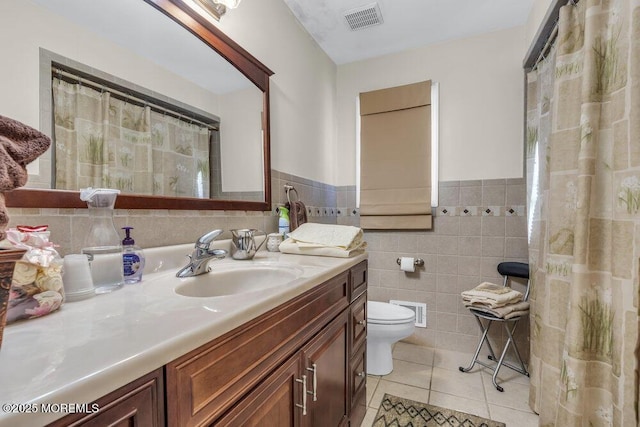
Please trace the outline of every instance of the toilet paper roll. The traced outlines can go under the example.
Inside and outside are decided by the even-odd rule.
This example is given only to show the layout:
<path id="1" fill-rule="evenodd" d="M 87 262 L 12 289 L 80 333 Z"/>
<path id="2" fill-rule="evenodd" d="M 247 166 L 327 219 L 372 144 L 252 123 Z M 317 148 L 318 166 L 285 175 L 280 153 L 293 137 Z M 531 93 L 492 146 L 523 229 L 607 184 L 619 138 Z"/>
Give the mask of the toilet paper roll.
<path id="1" fill-rule="evenodd" d="M 415 270 L 415 259 L 411 257 L 401 257 L 400 262 L 400 268 L 402 271 L 409 272 L 414 272 Z"/>

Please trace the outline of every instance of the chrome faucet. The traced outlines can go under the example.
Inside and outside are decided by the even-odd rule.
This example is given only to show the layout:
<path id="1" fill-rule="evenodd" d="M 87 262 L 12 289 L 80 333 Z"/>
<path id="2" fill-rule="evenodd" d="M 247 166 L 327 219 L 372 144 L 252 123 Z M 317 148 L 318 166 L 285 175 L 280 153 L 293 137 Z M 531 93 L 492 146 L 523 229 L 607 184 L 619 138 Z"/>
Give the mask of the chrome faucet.
<path id="1" fill-rule="evenodd" d="M 227 251 L 223 249 L 210 249 L 209 246 L 223 231 L 218 229 L 207 233 L 200 237 L 196 241 L 194 250 L 189 257 L 191 262 L 176 273 L 176 277 L 182 278 L 196 276 L 206 273 L 210 270 L 207 266 L 209 261 L 213 259 L 222 259 L 227 255 Z"/>

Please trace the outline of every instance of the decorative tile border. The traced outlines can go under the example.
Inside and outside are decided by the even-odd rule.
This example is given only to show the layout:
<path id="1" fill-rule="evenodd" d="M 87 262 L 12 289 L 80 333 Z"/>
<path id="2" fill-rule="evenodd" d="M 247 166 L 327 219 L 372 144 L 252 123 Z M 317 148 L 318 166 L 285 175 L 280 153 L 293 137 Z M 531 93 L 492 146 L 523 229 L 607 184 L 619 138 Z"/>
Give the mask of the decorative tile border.
<path id="1" fill-rule="evenodd" d="M 496 217 L 511 216 L 525 216 L 526 210 L 524 205 L 516 205 L 514 206 L 445 206 L 440 206 L 433 210 L 433 214 L 440 217 L 473 216 L 492 216 Z"/>
<path id="2" fill-rule="evenodd" d="M 359 209 L 355 208 L 341 207 L 328 207 L 310 206 L 306 205 L 308 218 L 321 217 L 352 217 L 359 216 Z M 275 206 L 271 212 L 271 216 L 278 216 L 278 213 L 276 212 L 277 206 Z"/>

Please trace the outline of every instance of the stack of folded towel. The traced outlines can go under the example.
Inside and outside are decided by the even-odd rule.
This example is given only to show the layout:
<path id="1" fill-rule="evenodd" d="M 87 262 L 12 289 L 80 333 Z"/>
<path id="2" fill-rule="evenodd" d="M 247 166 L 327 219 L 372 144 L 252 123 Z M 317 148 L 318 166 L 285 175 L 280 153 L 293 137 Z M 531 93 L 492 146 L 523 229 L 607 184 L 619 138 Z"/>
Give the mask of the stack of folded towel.
<path id="1" fill-rule="evenodd" d="M 462 292 L 463 303 L 467 308 L 488 313 L 500 318 L 508 319 L 525 315 L 529 310 L 529 303 L 523 300 L 523 294 L 508 287 L 487 282 L 483 282 L 475 288 L 471 290 Z"/>
<path id="2" fill-rule="evenodd" d="M 366 243 L 363 239 L 363 232 L 361 228 L 350 226 L 311 223 L 303 223 L 296 229 L 288 234 L 288 238 L 279 245 L 280 252 L 293 254 L 314 255 L 347 258 L 362 253 L 366 247 Z"/>

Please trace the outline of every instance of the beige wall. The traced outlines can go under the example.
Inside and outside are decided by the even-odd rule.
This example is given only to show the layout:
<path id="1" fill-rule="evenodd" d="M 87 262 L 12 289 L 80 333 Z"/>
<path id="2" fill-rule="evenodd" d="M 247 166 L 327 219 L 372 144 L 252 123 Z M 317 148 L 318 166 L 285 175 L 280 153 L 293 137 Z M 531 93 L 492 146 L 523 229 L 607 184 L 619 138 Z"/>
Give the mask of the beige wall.
<path id="1" fill-rule="evenodd" d="M 3 64 L 0 68 L 0 113 L 21 121 L 35 128 L 39 127 L 40 109 L 39 86 L 40 80 L 39 48 L 45 49 L 165 95 L 203 110 L 218 114 L 218 100 L 215 94 L 205 91 L 200 87 L 115 44 L 111 43 L 28 1 L 10 2 L 0 2 L 0 26 L 5 34 L 11 34 L 10 41 L 3 44 Z"/>
<path id="2" fill-rule="evenodd" d="M 271 95 L 272 167 L 287 173 L 272 190 L 274 202 L 283 201 L 284 191 L 281 184 L 298 176 L 310 179 L 308 183 L 313 192 L 305 200 L 318 206 L 330 206 L 324 199 L 321 183 L 331 183 L 335 156 L 335 119 L 336 66 L 301 27 L 282 0 L 244 1 L 240 7 L 224 16 L 220 28 L 275 72 L 270 81 Z M 136 242 L 144 247 L 193 242 L 200 234 L 215 228 L 233 228 L 252 227 L 273 231 L 277 230 L 277 221 L 273 213 L 190 211 L 149 211 L 131 210 L 117 212 L 116 226 L 131 225 L 136 227 Z M 50 224 L 53 241 L 62 245 L 61 252 L 70 253 L 80 250 L 87 221 L 86 210 L 60 209 L 12 209 L 10 226 L 18 224 Z M 5 51 L 28 57 L 32 65 L 22 73 L 30 78 L 15 81 L 14 90 L 4 91 L 0 101 L 0 114 L 9 114 L 4 110 L 11 106 L 15 118 L 37 126 L 39 113 L 31 107 L 26 108 L 27 101 L 38 99 L 38 76 L 37 49 L 23 47 L 21 39 L 5 43 Z M 0 24 L 4 28 L 19 26 L 29 32 L 37 32 L 39 24 L 46 17 L 32 9 L 10 10 L 23 2 L 0 2 Z M 0 70 L 0 80 L 6 79 L 4 65 Z M 76 49 L 91 54 L 91 49 L 85 47 Z M 51 33 L 51 40 L 60 36 Z"/>
<path id="3" fill-rule="evenodd" d="M 336 180 L 339 185 L 355 184 L 355 166 L 356 137 L 355 120 L 356 96 L 361 92 L 431 79 L 440 83 L 440 181 L 509 178 L 517 178 L 523 176 L 523 96 L 522 45 L 524 27 L 515 28 L 448 42 L 340 66 L 338 70 L 338 140 L 341 152 L 337 162 Z"/>
<path id="4" fill-rule="evenodd" d="M 523 51 L 523 57 L 533 42 L 536 34 L 549 8 L 554 1 L 555 0 L 534 0 L 531 11 L 528 17 L 525 27 L 525 45 Z"/>
<path id="5" fill-rule="evenodd" d="M 282 0 L 261 0 L 242 3 L 239 8 L 228 12 L 218 24 L 222 30 L 276 73 L 270 78 L 271 100 L 271 137 L 272 145 L 271 156 L 273 168 L 310 179 L 332 184 L 334 180 L 335 128 L 336 66 L 301 26 Z"/>
<path id="6" fill-rule="evenodd" d="M 229 12 L 217 25 L 276 73 L 271 79 L 272 137 L 272 167 L 323 182 L 332 182 L 335 132 L 334 116 L 336 66 L 300 26 L 284 3 L 279 0 L 262 0 L 244 4 L 238 9 Z M 14 35 L 4 50 L 6 58 L 19 58 L 0 68 L 0 82 L 11 82 L 0 86 L 3 95 L 0 99 L 0 113 L 38 128 L 40 115 L 39 96 L 39 47 L 44 48 L 204 110 L 220 115 L 219 100 L 213 95 L 142 58 L 60 18 L 43 8 L 27 2 L 0 2 L 0 24 L 6 32 Z M 226 181 L 227 191 L 258 190 L 240 185 L 235 175 Z M 104 51 L 117 52 L 117 61 L 113 60 L 114 54 L 105 55 Z M 252 166 L 249 170 L 261 171 Z"/>
<path id="7" fill-rule="evenodd" d="M 221 158 L 226 160 L 222 163 L 222 190 L 226 192 L 263 191 L 264 171 L 263 162 L 262 131 L 263 93 L 255 87 L 248 88 L 221 95 L 220 116 L 222 120 L 220 129 L 221 151 Z"/>

